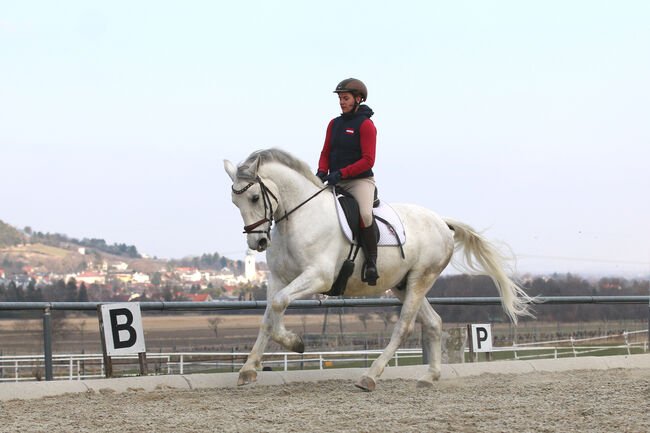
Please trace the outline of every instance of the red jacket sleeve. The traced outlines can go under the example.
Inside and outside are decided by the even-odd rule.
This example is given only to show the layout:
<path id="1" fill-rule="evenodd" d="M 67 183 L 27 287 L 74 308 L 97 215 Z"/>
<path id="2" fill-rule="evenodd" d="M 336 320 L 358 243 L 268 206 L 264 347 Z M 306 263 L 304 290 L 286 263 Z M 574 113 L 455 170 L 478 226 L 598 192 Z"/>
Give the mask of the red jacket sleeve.
<path id="1" fill-rule="evenodd" d="M 331 145 L 332 126 L 334 119 L 332 119 L 328 125 L 326 133 L 326 137 L 319 161 L 318 167 L 318 171 L 322 171 L 328 173 L 329 169 Z"/>
<path id="2" fill-rule="evenodd" d="M 361 159 L 354 163 L 340 170 L 344 178 L 353 177 L 371 169 L 374 165 L 376 145 L 376 138 L 377 132 L 373 122 L 370 119 L 366 119 L 361 125 L 359 130 L 360 136 L 361 151 L 362 155 Z"/>

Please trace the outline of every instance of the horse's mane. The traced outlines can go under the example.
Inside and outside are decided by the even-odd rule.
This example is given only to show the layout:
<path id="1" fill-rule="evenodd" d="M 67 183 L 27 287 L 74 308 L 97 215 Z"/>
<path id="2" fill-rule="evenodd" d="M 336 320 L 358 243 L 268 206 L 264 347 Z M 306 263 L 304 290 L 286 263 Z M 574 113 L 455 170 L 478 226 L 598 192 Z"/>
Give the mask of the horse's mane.
<path id="1" fill-rule="evenodd" d="M 261 165 L 270 162 L 276 162 L 294 170 L 301 174 L 307 179 L 317 186 L 322 187 L 322 183 L 312 172 L 310 168 L 306 163 L 283 150 L 276 148 L 272 148 L 255 151 L 249 157 L 238 166 L 236 175 L 238 179 L 249 180 L 253 180 L 252 170 L 249 167 L 259 159 Z"/>

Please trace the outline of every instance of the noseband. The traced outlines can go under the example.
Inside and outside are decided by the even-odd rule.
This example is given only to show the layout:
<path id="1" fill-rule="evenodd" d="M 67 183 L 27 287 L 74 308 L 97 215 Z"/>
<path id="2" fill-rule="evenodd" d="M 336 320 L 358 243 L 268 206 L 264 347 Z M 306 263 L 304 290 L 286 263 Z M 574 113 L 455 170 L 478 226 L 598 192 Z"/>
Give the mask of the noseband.
<path id="1" fill-rule="evenodd" d="M 270 233 L 273 222 L 273 218 L 274 212 L 271 198 L 276 201 L 276 205 L 279 203 L 277 198 L 263 182 L 258 175 L 254 180 L 241 189 L 238 190 L 234 188 L 234 184 L 231 188 L 234 194 L 241 195 L 257 182 L 260 186 L 264 207 L 264 218 L 256 222 L 246 226 L 244 226 L 244 234 L 257 233 L 266 233 L 270 241 Z M 277 220 L 276 223 L 288 218 L 289 215 L 312 199 L 321 192 L 329 187 L 325 186 L 310 197 L 298 205 L 290 211 L 285 213 L 282 217 Z M 254 230 L 259 226 L 268 222 L 269 224 L 267 230 Z"/>
<path id="2" fill-rule="evenodd" d="M 270 240 L 270 232 L 273 220 L 273 216 L 274 212 L 271 197 L 275 200 L 277 206 L 278 200 L 275 196 L 263 182 L 258 175 L 254 180 L 238 191 L 232 186 L 233 193 L 239 195 L 245 192 L 256 183 L 259 183 L 261 191 L 264 207 L 264 218 L 252 224 L 245 226 L 243 233 L 247 234 L 254 233 L 266 233 Z M 268 222 L 269 223 L 268 230 L 254 230 L 259 226 Z"/>

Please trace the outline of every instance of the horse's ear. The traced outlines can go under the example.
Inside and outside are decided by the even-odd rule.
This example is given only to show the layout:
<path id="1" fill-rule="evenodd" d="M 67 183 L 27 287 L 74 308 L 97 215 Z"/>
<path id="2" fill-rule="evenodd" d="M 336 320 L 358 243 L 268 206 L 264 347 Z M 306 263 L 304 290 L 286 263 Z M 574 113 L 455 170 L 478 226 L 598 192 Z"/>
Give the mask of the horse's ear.
<path id="1" fill-rule="evenodd" d="M 258 154 L 254 162 L 251 164 L 250 169 L 252 177 L 253 178 L 257 177 L 257 175 L 259 168 L 261 164 L 261 158 Z"/>
<path id="2" fill-rule="evenodd" d="M 241 173 L 245 178 L 249 179 L 253 179 L 257 177 L 257 173 L 261 163 L 261 159 L 259 155 L 257 155 L 254 161 L 249 164 L 240 166 Z"/>
<path id="3" fill-rule="evenodd" d="M 226 159 L 224 159 L 224 166 L 225 170 L 233 182 L 235 181 L 236 169 L 236 168 L 233 163 Z"/>

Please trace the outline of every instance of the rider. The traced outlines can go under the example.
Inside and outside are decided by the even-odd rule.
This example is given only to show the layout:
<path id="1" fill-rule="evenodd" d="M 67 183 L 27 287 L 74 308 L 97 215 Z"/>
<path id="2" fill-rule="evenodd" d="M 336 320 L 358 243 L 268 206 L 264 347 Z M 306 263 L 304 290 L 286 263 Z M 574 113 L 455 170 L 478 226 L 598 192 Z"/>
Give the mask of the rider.
<path id="1" fill-rule="evenodd" d="M 329 185 L 337 185 L 354 196 L 359 204 L 361 220 L 361 239 L 366 255 L 366 269 L 365 276 L 369 285 L 376 285 L 376 281 L 379 277 L 376 264 L 377 256 L 377 246 L 376 225 L 372 213 L 375 189 L 374 175 L 372 169 L 375 160 L 376 138 L 376 128 L 370 118 L 374 113 L 367 105 L 361 105 L 367 98 L 367 89 L 363 82 L 357 79 L 349 78 L 340 82 L 334 91 L 338 96 L 342 114 L 329 122 L 324 145 L 319 161 L 317 175 L 323 182 L 327 181 Z"/>

